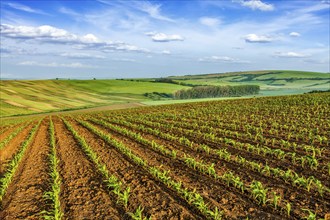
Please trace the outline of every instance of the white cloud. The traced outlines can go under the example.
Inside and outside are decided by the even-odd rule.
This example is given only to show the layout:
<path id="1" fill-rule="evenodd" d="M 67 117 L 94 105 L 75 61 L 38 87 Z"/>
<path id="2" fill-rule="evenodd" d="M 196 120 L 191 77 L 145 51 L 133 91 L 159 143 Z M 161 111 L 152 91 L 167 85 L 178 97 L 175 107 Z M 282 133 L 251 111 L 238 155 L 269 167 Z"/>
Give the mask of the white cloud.
<path id="1" fill-rule="evenodd" d="M 22 11 L 31 13 L 40 14 L 46 15 L 47 13 L 44 12 L 40 10 L 31 8 L 31 7 L 18 3 L 9 2 L 4 4 L 14 9 Z"/>
<path id="2" fill-rule="evenodd" d="M 276 57 L 291 58 L 302 58 L 310 56 L 308 54 L 293 52 L 276 52 L 275 55 Z"/>
<path id="3" fill-rule="evenodd" d="M 209 57 L 206 57 L 198 59 L 199 62 L 215 62 L 232 63 L 250 63 L 250 61 L 246 61 L 238 59 L 236 59 L 226 56 L 213 56 Z"/>
<path id="4" fill-rule="evenodd" d="M 162 15 L 161 10 L 161 4 L 153 4 L 150 2 L 142 1 L 138 1 L 133 3 L 135 3 L 136 4 L 132 6 L 134 6 L 139 10 L 144 12 L 148 14 L 149 16 L 158 20 L 161 20 L 170 22 L 174 22 L 174 20 L 164 15 Z"/>
<path id="5" fill-rule="evenodd" d="M 274 6 L 272 4 L 268 4 L 263 2 L 260 0 L 243 0 L 239 1 L 242 6 L 251 8 L 251 9 L 255 10 L 258 9 L 256 10 L 267 11 L 272 11 L 274 10 Z"/>
<path id="6" fill-rule="evenodd" d="M 162 33 L 152 32 L 149 32 L 145 33 L 145 35 L 150 36 L 153 41 L 157 42 L 161 42 L 178 41 L 182 41 L 185 39 L 181 36 L 176 34 L 170 34 L 170 35 Z"/>
<path id="7" fill-rule="evenodd" d="M 84 59 L 94 58 L 99 59 L 103 59 L 107 58 L 105 56 L 97 55 L 90 54 L 84 53 L 64 53 L 60 54 L 60 56 L 65 57 L 71 58 Z"/>
<path id="8" fill-rule="evenodd" d="M 172 53 L 168 50 L 164 50 L 160 52 L 162 53 L 160 54 L 169 55 Z"/>
<path id="9" fill-rule="evenodd" d="M 34 39 L 47 41 L 60 42 L 79 42 L 79 37 L 66 31 L 65 30 L 46 25 L 36 27 L 28 26 L 16 26 L 5 24 L 1 24 L 1 33 L 4 37 L 20 39 L 26 40 L 30 39 Z"/>
<path id="10" fill-rule="evenodd" d="M 244 38 L 246 42 L 251 43 L 269 43 L 275 40 L 275 39 L 269 36 L 263 35 L 249 34 L 244 37 Z"/>
<path id="11" fill-rule="evenodd" d="M 78 18 L 82 15 L 70 9 L 65 7 L 61 7 L 59 10 L 60 13 L 68 15 L 73 17 Z"/>
<path id="12" fill-rule="evenodd" d="M 294 37 L 299 37 L 302 35 L 300 33 L 296 32 L 291 32 L 289 35 L 289 36 Z"/>
<path id="13" fill-rule="evenodd" d="M 217 19 L 219 18 L 205 17 L 201 17 L 199 20 L 200 23 L 206 26 L 212 27 L 216 27 L 220 25 L 221 24 L 221 20 Z"/>
<path id="14" fill-rule="evenodd" d="M 18 65 L 27 66 L 32 66 L 49 67 L 59 67 L 76 68 L 96 68 L 96 66 L 92 66 L 83 64 L 78 62 L 74 63 L 59 63 L 55 62 L 49 63 L 42 63 L 34 61 L 24 61 L 19 63 L 18 64 Z"/>
<path id="15" fill-rule="evenodd" d="M 125 58 L 115 58 L 110 60 L 112 60 L 112 61 L 127 62 L 136 62 L 136 60 L 135 59 Z"/>
<path id="16" fill-rule="evenodd" d="M 86 34 L 88 35 L 83 35 L 85 36 L 81 37 L 81 41 L 84 43 L 100 43 L 100 41 L 95 35 L 91 34 Z"/>
<path id="17" fill-rule="evenodd" d="M 68 44 L 73 45 L 75 49 L 85 49 L 100 50 L 105 52 L 114 51 L 120 51 L 141 52 L 149 53 L 149 50 L 132 45 L 122 42 L 115 42 L 107 41 L 109 42 L 102 41 L 92 34 L 87 34 L 83 36 L 79 36 L 71 33 L 65 30 L 46 25 L 36 27 L 30 26 L 16 26 L 5 24 L 0 24 L 1 35 L 5 37 L 20 40 L 32 40 L 55 44 Z"/>

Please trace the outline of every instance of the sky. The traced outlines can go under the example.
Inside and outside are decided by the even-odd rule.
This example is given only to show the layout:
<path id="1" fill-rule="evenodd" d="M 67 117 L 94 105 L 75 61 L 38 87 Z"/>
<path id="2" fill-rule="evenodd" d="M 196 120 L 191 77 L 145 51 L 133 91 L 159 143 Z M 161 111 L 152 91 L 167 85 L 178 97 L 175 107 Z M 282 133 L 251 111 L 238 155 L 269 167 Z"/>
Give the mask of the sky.
<path id="1" fill-rule="evenodd" d="M 184 0 L 155 1 L 105 0 L 64 0 L 60 1 L 50 0 L 1 0 L 1 78 L 34 79 L 61 78 L 130 78 L 163 77 L 175 75 L 214 73 L 254 70 L 296 70 L 330 72 L 329 55 L 329 32 L 330 27 L 329 20 L 330 0 Z"/>

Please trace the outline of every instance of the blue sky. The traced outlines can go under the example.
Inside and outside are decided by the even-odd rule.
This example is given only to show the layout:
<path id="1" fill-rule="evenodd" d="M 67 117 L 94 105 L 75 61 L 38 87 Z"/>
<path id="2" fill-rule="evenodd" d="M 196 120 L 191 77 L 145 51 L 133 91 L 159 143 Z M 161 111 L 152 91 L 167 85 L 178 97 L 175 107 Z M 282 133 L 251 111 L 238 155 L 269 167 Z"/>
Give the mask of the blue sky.
<path id="1" fill-rule="evenodd" d="M 177 75 L 253 70 L 283 69 L 329 72 L 329 0 L 244 0 L 154 1 L 104 0 L 82 1 L 74 0 L 56 1 L 28 0 L 13 1 L 2 0 L 1 5 L 1 78 L 94 78 L 158 77 Z"/>

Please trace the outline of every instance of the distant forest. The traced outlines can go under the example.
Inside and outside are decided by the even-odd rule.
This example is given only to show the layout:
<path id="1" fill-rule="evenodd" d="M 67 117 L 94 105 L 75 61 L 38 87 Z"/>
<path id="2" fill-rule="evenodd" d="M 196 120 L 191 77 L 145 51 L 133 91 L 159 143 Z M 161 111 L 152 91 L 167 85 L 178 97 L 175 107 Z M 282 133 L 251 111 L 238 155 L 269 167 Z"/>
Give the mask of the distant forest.
<path id="1" fill-rule="evenodd" d="M 249 95 L 253 95 L 258 94 L 260 90 L 260 86 L 254 85 L 239 85 L 237 86 L 200 86 L 194 87 L 190 89 L 186 89 L 180 90 L 175 92 L 173 96 L 176 99 L 185 99 L 204 98 L 225 97 L 235 97 Z"/>

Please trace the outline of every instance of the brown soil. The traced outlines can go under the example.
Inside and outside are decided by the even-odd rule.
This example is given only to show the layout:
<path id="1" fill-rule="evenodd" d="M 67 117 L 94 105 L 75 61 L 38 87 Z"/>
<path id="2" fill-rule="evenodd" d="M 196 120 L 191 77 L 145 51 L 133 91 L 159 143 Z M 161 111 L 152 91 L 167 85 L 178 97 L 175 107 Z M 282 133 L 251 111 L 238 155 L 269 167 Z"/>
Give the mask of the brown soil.
<path id="1" fill-rule="evenodd" d="M 242 194 L 234 188 L 228 187 L 206 175 L 201 174 L 192 169 L 187 167 L 184 163 L 163 156 L 145 146 L 139 144 L 119 134 L 117 134 L 101 126 L 94 124 L 99 129 L 111 134 L 112 137 L 119 141 L 124 143 L 128 147 L 137 155 L 147 161 L 151 165 L 156 167 L 161 166 L 166 170 L 171 170 L 170 175 L 174 180 L 182 182 L 183 186 L 188 188 L 191 190 L 195 189 L 199 193 L 205 198 L 207 203 L 211 204 L 225 211 L 225 216 L 229 216 L 233 219 L 239 219 L 248 217 L 255 219 L 268 219 L 271 217 L 274 219 L 281 219 L 281 217 L 274 213 L 267 211 L 266 209 L 262 211 L 250 198 Z"/>
<path id="2" fill-rule="evenodd" d="M 5 128 L 2 129 L 0 130 L 4 130 L 3 133 L 0 134 L 0 142 L 2 142 L 4 140 L 12 133 L 18 128 L 21 126 L 25 126 L 23 124 L 20 124 L 12 126 Z"/>
<path id="3" fill-rule="evenodd" d="M 302 189 L 295 187 L 294 188 L 291 184 L 287 184 L 282 180 L 265 176 L 260 173 L 247 169 L 243 166 L 238 165 L 227 161 L 221 160 L 216 156 L 209 156 L 204 153 L 194 151 L 178 143 L 166 141 L 152 135 L 143 133 L 144 138 L 155 141 L 160 144 L 165 146 L 171 150 L 174 149 L 179 150 L 179 152 L 184 152 L 194 156 L 196 158 L 198 158 L 208 162 L 209 163 L 214 163 L 218 169 L 225 167 L 230 169 L 236 173 L 248 183 L 252 182 L 252 180 L 256 180 L 262 182 L 264 186 L 270 187 L 274 190 L 281 194 L 285 199 L 293 204 L 295 203 L 299 203 L 299 207 L 297 211 L 301 212 L 300 208 L 307 208 L 311 210 L 317 209 L 319 214 L 326 213 L 330 206 L 330 201 L 327 193 L 322 197 L 314 191 L 308 193 L 305 189 L 303 194 L 301 194 Z M 132 131 L 136 133 L 138 131 L 131 128 L 128 128 Z"/>
<path id="4" fill-rule="evenodd" d="M 154 180 L 146 171 L 139 167 L 137 167 L 121 154 L 117 152 L 115 148 L 110 146 L 99 138 L 77 123 L 73 121 L 70 121 L 79 134 L 85 138 L 87 142 L 100 157 L 101 163 L 105 163 L 110 173 L 115 174 L 124 184 L 131 187 L 130 205 L 129 206 L 132 210 L 136 209 L 138 205 L 141 205 L 147 213 L 152 214 L 152 219 L 201 219 L 199 213 L 194 212 L 192 208 L 181 199 L 175 193 L 168 189 L 162 184 Z"/>
<path id="5" fill-rule="evenodd" d="M 327 174 L 327 170 L 323 170 L 319 169 L 318 171 L 312 170 L 306 165 L 304 169 L 299 165 L 295 165 L 291 163 L 288 159 L 280 160 L 276 158 L 269 157 L 265 158 L 250 152 L 232 147 L 228 144 L 220 144 L 216 142 L 208 140 L 203 137 L 199 137 L 198 135 L 192 136 L 183 132 L 168 130 L 170 129 L 161 129 L 155 128 L 157 129 L 170 134 L 175 135 L 184 136 L 186 137 L 195 143 L 201 144 L 205 144 L 209 146 L 214 149 L 220 149 L 225 147 L 227 151 L 233 154 L 240 155 L 246 158 L 250 158 L 261 162 L 265 165 L 267 163 L 272 166 L 282 168 L 280 169 L 286 170 L 289 168 L 294 171 L 308 177 L 309 176 L 313 176 L 317 178 L 323 182 L 326 186 L 330 187 L 329 178 Z M 137 123 L 144 125 L 143 123 Z M 155 127 L 150 127 L 153 128 Z"/>
<path id="6" fill-rule="evenodd" d="M 6 193 L 2 203 L 2 213 L 0 216 L 1 219 L 36 219 L 41 218 L 39 213 L 47 208 L 42 195 L 49 189 L 48 179 L 49 177 L 47 171 L 47 156 L 49 152 L 49 139 L 47 131 L 49 124 L 49 120 L 43 120 L 36 134 L 35 139 L 30 146 L 28 146 L 13 180 Z"/>
<path id="7" fill-rule="evenodd" d="M 19 150 L 20 146 L 27 137 L 33 126 L 35 126 L 35 123 L 31 124 L 25 128 L 5 146 L 0 150 L 0 177 L 1 177 L 6 169 L 7 165 L 18 150 Z"/>
<path id="8" fill-rule="evenodd" d="M 57 144 L 57 149 L 58 157 L 60 162 L 59 167 L 59 172 L 62 178 L 61 193 L 61 200 L 62 210 L 64 214 L 64 219 L 122 219 L 123 213 L 116 208 L 115 200 L 111 197 L 102 184 L 102 178 L 98 173 L 94 165 L 88 160 L 79 146 L 65 126 L 59 118 L 54 118 L 55 133 Z"/>
<path id="9" fill-rule="evenodd" d="M 305 190 L 301 189 L 292 186 L 291 183 L 287 183 L 280 179 L 266 176 L 260 173 L 256 172 L 238 164 L 221 160 L 216 156 L 207 155 L 207 154 L 203 152 L 197 152 L 178 143 L 166 141 L 154 136 L 149 134 L 141 133 L 131 128 L 123 127 L 136 133 L 140 133 L 144 138 L 150 141 L 152 140 L 164 146 L 170 150 L 178 150 L 179 153 L 183 152 L 201 160 L 206 161 L 209 163 L 214 163 L 216 168 L 220 170 L 224 167 L 231 170 L 245 180 L 245 182 L 250 183 L 254 180 L 261 181 L 265 187 L 270 187 L 274 190 L 279 193 L 288 201 L 294 204 L 298 202 L 307 209 L 313 210 L 317 208 L 320 214 L 324 214 L 330 206 L 330 199 L 328 196 L 329 194 L 325 193 L 325 197 L 322 198 L 316 191 L 312 192 L 308 192 Z M 304 194 L 300 194 L 302 190 L 304 191 Z"/>

